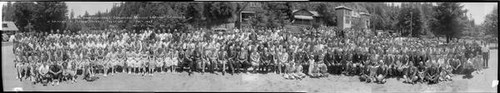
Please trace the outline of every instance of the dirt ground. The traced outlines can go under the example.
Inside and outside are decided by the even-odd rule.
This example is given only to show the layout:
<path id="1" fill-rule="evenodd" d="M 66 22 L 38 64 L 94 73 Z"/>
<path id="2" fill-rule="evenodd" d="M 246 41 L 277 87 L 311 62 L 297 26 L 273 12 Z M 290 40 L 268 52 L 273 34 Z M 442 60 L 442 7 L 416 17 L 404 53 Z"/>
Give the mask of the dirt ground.
<path id="1" fill-rule="evenodd" d="M 453 81 L 443 82 L 436 84 L 406 84 L 394 78 L 389 79 L 386 84 L 377 84 L 360 82 L 357 76 L 346 76 L 330 75 L 330 77 L 317 79 L 313 78 L 306 78 L 302 80 L 287 80 L 276 74 L 271 73 L 269 74 L 251 73 L 249 74 L 243 73 L 235 75 L 227 75 L 204 73 L 206 74 L 196 73 L 190 76 L 186 73 L 164 73 L 166 74 L 157 73 L 153 76 L 143 76 L 131 74 L 121 73 L 105 77 L 101 75 L 96 75 L 100 78 L 93 82 L 83 81 L 80 77 L 78 82 L 73 84 L 64 82 L 57 86 L 43 86 L 39 84 L 33 85 L 26 81 L 21 82 L 14 77 L 16 76 L 13 61 L 12 45 L 2 43 L 2 78 L 4 91 L 13 91 L 17 90 L 28 91 L 144 91 L 157 92 L 179 91 L 183 92 L 188 91 L 193 91 L 197 92 L 202 91 L 240 92 L 297 92 L 320 93 L 341 93 L 345 92 L 366 93 L 393 92 L 497 92 L 497 87 L 492 87 L 492 80 L 498 80 L 498 57 L 497 59 L 498 51 L 497 49 L 491 51 L 489 63 L 490 68 L 484 70 L 483 73 L 475 74 L 473 78 L 469 79 L 462 78 L 463 75 L 457 75 L 453 77 Z"/>

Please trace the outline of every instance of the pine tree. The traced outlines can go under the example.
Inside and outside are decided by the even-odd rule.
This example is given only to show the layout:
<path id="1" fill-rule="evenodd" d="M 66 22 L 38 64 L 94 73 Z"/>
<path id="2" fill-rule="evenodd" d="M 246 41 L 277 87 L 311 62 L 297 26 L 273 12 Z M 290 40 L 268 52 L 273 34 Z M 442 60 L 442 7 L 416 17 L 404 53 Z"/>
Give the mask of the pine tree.
<path id="1" fill-rule="evenodd" d="M 456 38 L 465 29 L 465 25 L 463 20 L 466 19 L 465 13 L 468 11 L 464 10 L 463 11 L 463 6 L 458 3 L 454 2 L 446 2 L 438 4 L 438 5 L 435 9 L 436 14 L 434 15 L 435 21 L 433 22 L 432 29 L 436 34 L 443 35 L 446 37 L 446 41 L 449 42 L 452 38 Z"/>

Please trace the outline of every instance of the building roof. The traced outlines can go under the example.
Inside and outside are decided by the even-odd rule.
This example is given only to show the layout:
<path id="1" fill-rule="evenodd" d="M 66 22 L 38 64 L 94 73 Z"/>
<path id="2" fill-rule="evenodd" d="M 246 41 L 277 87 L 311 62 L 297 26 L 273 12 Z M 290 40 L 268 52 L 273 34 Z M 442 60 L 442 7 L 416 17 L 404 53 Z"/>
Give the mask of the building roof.
<path id="1" fill-rule="evenodd" d="M 365 12 L 361 12 L 358 14 L 362 15 L 366 15 L 370 16 L 370 14 Z"/>
<path id="2" fill-rule="evenodd" d="M 309 20 L 313 20 L 313 17 L 311 16 L 295 15 L 294 14 L 294 18 L 299 19 Z"/>
<path id="3" fill-rule="evenodd" d="M 314 15 L 312 16 L 320 16 L 320 14 L 316 11 L 308 11 L 310 12 Z"/>
<path id="4" fill-rule="evenodd" d="M 317 11 L 309 11 L 305 9 L 300 9 L 298 10 L 293 10 L 292 13 L 294 13 L 300 10 L 302 10 L 310 12 L 312 14 L 314 14 L 312 15 L 316 17 L 321 16 Z"/>
<path id="5" fill-rule="evenodd" d="M 261 2 L 250 2 L 246 4 L 245 5 L 247 6 L 243 6 L 242 12 L 243 11 L 257 11 L 262 10 L 262 6 Z"/>
<path id="6" fill-rule="evenodd" d="M 14 23 L 15 22 L 9 21 L 3 21 L 2 26 L 0 30 L 3 31 L 19 31 L 19 30 Z"/>
<path id="7" fill-rule="evenodd" d="M 241 13 L 257 13 L 254 11 L 241 11 Z"/>
<path id="8" fill-rule="evenodd" d="M 340 9 L 344 9 L 351 10 L 353 9 L 343 6 L 339 6 L 334 8 L 336 9 L 334 10 Z"/>
<path id="9" fill-rule="evenodd" d="M 351 14 L 353 15 L 351 16 L 356 17 L 360 17 L 360 14 L 357 12 L 355 12 Z"/>

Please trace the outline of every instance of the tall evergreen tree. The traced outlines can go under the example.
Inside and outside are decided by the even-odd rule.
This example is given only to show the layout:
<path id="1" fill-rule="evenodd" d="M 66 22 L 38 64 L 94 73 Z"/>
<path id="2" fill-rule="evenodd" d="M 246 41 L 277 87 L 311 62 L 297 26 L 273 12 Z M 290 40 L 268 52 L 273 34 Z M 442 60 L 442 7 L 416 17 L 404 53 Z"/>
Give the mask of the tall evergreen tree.
<path id="1" fill-rule="evenodd" d="M 400 11 L 399 19 L 397 25 L 401 31 L 405 32 L 407 32 L 402 35 L 404 36 L 411 36 L 416 37 L 422 34 L 423 34 L 422 29 L 422 25 L 421 15 L 422 15 L 420 10 L 413 4 L 404 4 L 401 6 L 403 6 L 401 10 Z"/>
<path id="2" fill-rule="evenodd" d="M 498 6 L 495 6 L 492 12 L 488 14 L 485 18 L 485 20 L 482 24 L 483 28 L 486 32 L 487 34 L 492 35 L 498 38 Z"/>
<path id="3" fill-rule="evenodd" d="M 32 2 L 17 2 L 13 4 L 14 8 L 14 13 L 12 17 L 17 27 L 20 31 L 28 31 L 31 29 L 27 27 L 29 26 L 27 25 L 34 23 L 33 19 L 32 19 L 34 14 L 36 11 L 34 10 L 35 4 Z"/>
<path id="4" fill-rule="evenodd" d="M 446 37 L 446 41 L 449 42 L 452 38 L 456 38 L 464 29 L 465 25 L 463 22 L 463 19 L 466 18 L 466 10 L 463 10 L 463 6 L 456 2 L 446 2 L 442 3 L 439 3 L 437 7 L 435 9 L 436 14 L 434 16 L 435 20 L 432 25 L 432 29 L 435 33 L 439 35 L 443 35 Z"/>
<path id="5" fill-rule="evenodd" d="M 336 18 L 334 9 L 330 8 L 332 7 L 333 7 L 333 6 L 327 3 L 323 3 L 319 4 L 315 10 L 320 14 L 322 15 L 324 22 L 325 25 L 328 26 L 336 26 Z"/>

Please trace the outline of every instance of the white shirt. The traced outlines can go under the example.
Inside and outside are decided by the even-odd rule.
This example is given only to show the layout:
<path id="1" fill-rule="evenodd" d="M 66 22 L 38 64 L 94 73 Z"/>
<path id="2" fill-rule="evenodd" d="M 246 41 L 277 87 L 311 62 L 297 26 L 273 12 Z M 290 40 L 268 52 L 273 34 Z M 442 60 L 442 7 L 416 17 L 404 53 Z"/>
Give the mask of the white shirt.
<path id="1" fill-rule="evenodd" d="M 489 51 L 489 47 L 487 43 L 486 45 L 483 46 L 482 49 L 483 52 L 488 52 Z"/>
<path id="2" fill-rule="evenodd" d="M 10 43 L 11 41 L 12 43 L 15 38 L 15 35 L 11 35 L 10 40 L 9 38 Z"/>

